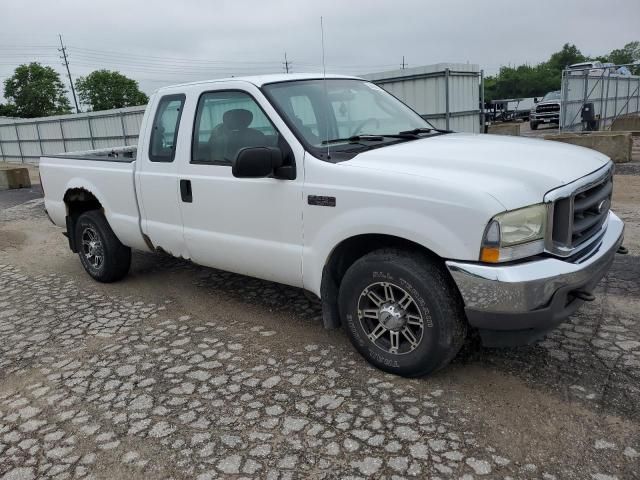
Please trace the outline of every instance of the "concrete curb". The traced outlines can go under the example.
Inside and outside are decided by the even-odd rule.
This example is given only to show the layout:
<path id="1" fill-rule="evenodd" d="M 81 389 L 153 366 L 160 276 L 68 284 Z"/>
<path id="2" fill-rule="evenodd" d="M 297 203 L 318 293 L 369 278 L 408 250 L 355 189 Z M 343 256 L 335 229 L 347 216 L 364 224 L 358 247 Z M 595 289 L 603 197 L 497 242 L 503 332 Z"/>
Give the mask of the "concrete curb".
<path id="1" fill-rule="evenodd" d="M 542 136 L 546 140 L 551 140 L 586 147 L 600 152 L 608 156 L 616 163 L 625 163 L 631 161 L 633 140 L 631 132 L 585 132 L 581 133 L 562 133 L 546 134 Z"/>
<path id="2" fill-rule="evenodd" d="M 29 172 L 27 168 L 9 168 L 7 169 L 0 169 L 0 190 L 14 189 L 31 187 L 31 182 L 29 176 Z"/>
<path id="3" fill-rule="evenodd" d="M 504 124 L 497 124 L 489 125 L 487 131 L 488 134 L 504 135 L 515 136 L 520 136 L 520 128 L 521 124 L 517 123 L 506 123 Z"/>

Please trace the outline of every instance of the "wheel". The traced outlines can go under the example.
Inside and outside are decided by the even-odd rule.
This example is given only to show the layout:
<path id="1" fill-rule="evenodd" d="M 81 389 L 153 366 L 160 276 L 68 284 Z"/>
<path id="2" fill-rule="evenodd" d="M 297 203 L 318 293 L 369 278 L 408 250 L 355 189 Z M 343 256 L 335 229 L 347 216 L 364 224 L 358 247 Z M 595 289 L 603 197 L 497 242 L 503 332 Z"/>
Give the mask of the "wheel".
<path id="1" fill-rule="evenodd" d="M 89 275 L 100 282 L 109 283 L 122 279 L 128 273 L 131 262 L 131 249 L 122 244 L 115 235 L 101 211 L 94 210 L 83 213 L 77 218 L 75 229 L 75 239 L 81 263 Z"/>
<path id="2" fill-rule="evenodd" d="M 538 123 L 536 122 L 530 122 L 530 126 L 531 130 L 537 130 L 538 127 Z"/>
<path id="3" fill-rule="evenodd" d="M 357 260 L 347 271 L 340 286 L 339 295 L 340 314 L 349 336 L 356 349 L 373 365 L 385 371 L 408 377 L 422 376 L 433 372 L 449 363 L 461 348 L 466 337 L 467 324 L 461 299 L 455 285 L 442 264 L 417 253 L 392 249 L 385 249 L 375 251 Z"/>

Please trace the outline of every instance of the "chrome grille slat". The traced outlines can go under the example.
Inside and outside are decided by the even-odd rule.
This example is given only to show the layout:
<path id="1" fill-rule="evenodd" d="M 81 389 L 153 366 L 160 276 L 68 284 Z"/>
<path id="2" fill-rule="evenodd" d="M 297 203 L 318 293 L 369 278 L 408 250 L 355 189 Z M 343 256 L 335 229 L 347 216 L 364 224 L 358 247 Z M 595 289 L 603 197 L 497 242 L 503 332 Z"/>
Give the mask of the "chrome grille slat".
<path id="1" fill-rule="evenodd" d="M 588 230 L 595 225 L 598 224 L 601 219 L 602 215 L 587 215 L 580 218 L 575 219 L 572 230 L 573 235 L 581 236 L 584 232 Z"/>
<path id="2" fill-rule="evenodd" d="M 538 105 L 536 108 L 536 113 L 538 113 L 559 112 L 560 108 L 560 104 L 547 104 L 543 105 Z"/>

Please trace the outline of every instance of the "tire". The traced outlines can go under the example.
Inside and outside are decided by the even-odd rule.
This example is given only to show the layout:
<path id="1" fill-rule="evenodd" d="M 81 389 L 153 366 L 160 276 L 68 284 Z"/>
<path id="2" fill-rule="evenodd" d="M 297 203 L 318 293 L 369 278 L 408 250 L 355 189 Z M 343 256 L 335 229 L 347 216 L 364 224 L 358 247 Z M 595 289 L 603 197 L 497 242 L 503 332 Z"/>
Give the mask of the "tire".
<path id="1" fill-rule="evenodd" d="M 347 271 L 340 286 L 339 303 L 341 317 L 351 341 L 357 350 L 373 365 L 384 371 L 407 377 L 424 376 L 445 366 L 454 358 L 464 343 L 467 330 L 467 323 L 461 298 L 454 283 L 442 264 L 418 253 L 393 249 L 376 250 L 357 260 Z"/>
<path id="2" fill-rule="evenodd" d="M 75 225 L 75 240 L 81 263 L 89 275 L 99 282 L 108 283 L 118 281 L 128 274 L 131 262 L 131 249 L 120 242 L 112 230 L 103 214 L 99 211 L 95 210 L 84 213 L 79 216 Z"/>
<path id="3" fill-rule="evenodd" d="M 536 122 L 530 122 L 530 126 L 531 130 L 536 130 L 538 129 L 538 125 L 540 125 Z"/>

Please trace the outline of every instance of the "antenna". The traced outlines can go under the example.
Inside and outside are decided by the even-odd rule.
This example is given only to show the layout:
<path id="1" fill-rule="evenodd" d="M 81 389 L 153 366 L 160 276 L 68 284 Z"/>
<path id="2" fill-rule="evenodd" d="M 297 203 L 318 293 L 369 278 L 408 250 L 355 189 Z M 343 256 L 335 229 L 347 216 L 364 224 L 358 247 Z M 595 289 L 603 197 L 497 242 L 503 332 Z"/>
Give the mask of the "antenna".
<path id="1" fill-rule="evenodd" d="M 322 59 L 323 77 L 323 82 L 327 104 L 329 101 L 327 88 L 326 75 L 325 55 L 324 40 L 324 35 L 323 18 L 321 15 L 320 19 L 321 35 Z M 326 132 L 327 158 L 330 159 L 329 127 L 329 106 L 327 106 L 325 114 L 326 126 L 325 132 Z"/>
<path id="2" fill-rule="evenodd" d="M 286 73 L 290 73 L 290 63 L 287 58 L 287 54 L 285 50 L 284 55 L 284 61 L 283 63 L 285 70 Z"/>

